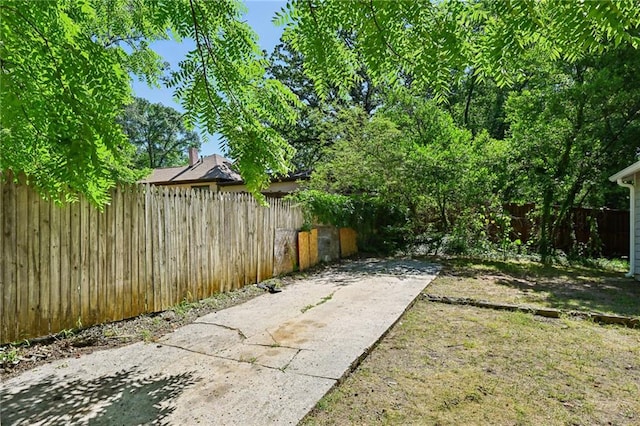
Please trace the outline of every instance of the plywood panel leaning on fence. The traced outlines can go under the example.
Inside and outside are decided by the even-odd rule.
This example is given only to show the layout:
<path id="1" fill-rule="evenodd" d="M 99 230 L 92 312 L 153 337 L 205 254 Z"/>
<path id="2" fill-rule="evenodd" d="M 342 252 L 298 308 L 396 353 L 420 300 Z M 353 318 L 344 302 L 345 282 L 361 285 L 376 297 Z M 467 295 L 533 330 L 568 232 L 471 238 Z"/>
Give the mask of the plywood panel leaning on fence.
<path id="1" fill-rule="evenodd" d="M 348 257 L 353 255 L 358 252 L 357 243 L 357 235 L 356 231 L 350 228 L 340 228 L 340 245 L 341 257 Z"/>
<path id="2" fill-rule="evenodd" d="M 305 231 L 298 232 L 298 246 L 299 270 L 302 271 L 308 269 L 310 264 L 309 261 L 309 239 L 310 233 Z"/>
<path id="3" fill-rule="evenodd" d="M 313 229 L 310 231 L 299 231 L 298 236 L 299 269 L 300 271 L 305 270 L 317 264 L 319 260 L 318 249 L 318 233 L 317 229 Z"/>
<path id="4" fill-rule="evenodd" d="M 315 228 L 310 231 L 309 242 L 309 260 L 310 266 L 314 266 L 318 264 L 319 260 L 318 245 L 318 230 Z"/>

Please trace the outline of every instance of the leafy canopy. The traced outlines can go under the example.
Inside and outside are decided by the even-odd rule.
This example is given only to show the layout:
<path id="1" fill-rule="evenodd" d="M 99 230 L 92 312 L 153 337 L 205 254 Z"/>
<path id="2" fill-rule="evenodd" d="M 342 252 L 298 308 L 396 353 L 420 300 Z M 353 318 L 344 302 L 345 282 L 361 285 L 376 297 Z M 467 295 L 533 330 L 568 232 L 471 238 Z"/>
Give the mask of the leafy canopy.
<path id="1" fill-rule="evenodd" d="M 293 151 L 271 125 L 294 121 L 296 112 L 290 107 L 298 102 L 296 97 L 278 81 L 265 78 L 265 60 L 257 45 L 255 34 L 243 19 L 243 5 L 233 0 L 209 2 L 192 0 L 73 0 L 37 1 L 1 0 L 0 5 L 0 99 L 2 103 L 0 169 L 26 173 L 32 183 L 44 194 L 60 200 L 83 193 L 99 205 L 107 201 L 109 188 L 117 181 L 134 181 L 138 176 L 129 168 L 133 150 L 116 120 L 124 105 L 131 103 L 130 74 L 137 76 L 152 84 L 158 84 L 163 68 L 162 60 L 149 46 L 155 40 L 191 38 L 196 46 L 168 79 L 186 112 L 185 119 L 191 125 L 199 123 L 210 133 L 222 133 L 227 149 L 252 191 L 256 191 L 268 184 L 267 172 L 286 173 Z"/>
<path id="2" fill-rule="evenodd" d="M 281 43 L 276 46 L 269 57 L 270 63 L 268 69 L 268 74 L 282 83 L 298 96 L 301 102 L 297 109 L 298 117 L 294 125 L 289 124 L 275 127 L 295 149 L 295 155 L 292 161 L 294 166 L 298 170 L 312 170 L 323 158 L 323 151 L 331 141 L 320 137 L 325 128 L 331 127 L 336 120 L 340 108 L 359 106 L 369 115 L 381 103 L 380 90 L 374 87 L 362 68 L 359 72 L 360 79 L 357 85 L 351 87 L 346 98 L 340 98 L 334 90 L 322 100 L 317 94 L 313 82 L 304 74 L 304 57 L 287 43 Z"/>
<path id="3" fill-rule="evenodd" d="M 158 84 L 164 64 L 150 46 L 156 39 L 194 39 L 195 47 L 167 80 L 186 111 L 185 120 L 192 125 L 199 123 L 210 133 L 222 133 L 226 148 L 253 192 L 268 184 L 267 172 L 286 173 L 294 152 L 276 129 L 295 122 L 297 97 L 279 81 L 265 77 L 267 62 L 256 42 L 256 35 L 243 19 L 243 5 L 237 0 L 204 1 L 200 0 L 61 0 L 46 1 L 0 0 L 0 99 L 2 103 L 0 169 L 24 173 L 44 194 L 60 200 L 82 192 L 98 204 L 106 202 L 108 190 L 116 181 L 135 181 L 129 162 L 133 152 L 120 127 L 114 124 L 123 106 L 131 102 L 130 75 Z M 507 86 L 527 79 L 523 58 L 533 50 L 540 59 L 575 62 L 591 54 L 599 54 L 624 46 L 637 49 L 640 42 L 640 3 L 634 0 L 568 2 L 551 0 L 465 1 L 292 0 L 275 21 L 285 26 L 284 40 L 304 55 L 304 72 L 313 80 L 318 94 L 325 98 L 336 86 L 345 98 L 364 67 L 376 86 L 383 83 L 403 83 L 444 102 L 453 83 L 471 72 L 480 81 L 493 78 L 499 86 Z"/>
<path id="4" fill-rule="evenodd" d="M 318 220 L 340 225 L 348 224 L 358 230 L 363 244 L 385 250 L 394 248 L 394 244 L 403 243 L 426 232 L 438 234 L 451 232 L 455 226 L 469 228 L 469 220 L 486 213 L 500 194 L 502 167 L 507 156 L 507 142 L 491 139 L 484 131 L 473 139 L 470 132 L 456 126 L 451 116 L 433 101 L 412 96 L 403 91 L 386 94 L 381 107 L 370 117 L 358 108 L 340 110 L 336 121 L 326 128 L 321 137 L 331 140 L 325 152 L 326 160 L 318 165 L 309 184 L 309 190 L 298 194 L 297 199 L 317 216 Z"/>
<path id="5" fill-rule="evenodd" d="M 431 1 L 427 0 L 396 1 L 374 0 L 351 1 L 337 0 L 291 0 L 275 20 L 285 27 L 284 38 L 305 56 L 305 70 L 314 80 L 319 94 L 326 95 L 332 86 L 349 87 L 356 80 L 360 62 L 365 64 L 375 83 L 410 81 L 419 90 L 429 89 L 439 102 L 445 100 L 452 82 L 470 69 L 479 79 L 492 78 L 502 87 L 523 79 L 522 56 L 534 49 L 540 57 L 549 60 L 561 58 L 573 62 L 590 53 L 600 53 L 624 44 L 637 49 L 640 45 L 640 3 L 634 0 L 588 1 L 524 0 L 499 1 L 487 0 L 472 1 L 456 0 Z"/>

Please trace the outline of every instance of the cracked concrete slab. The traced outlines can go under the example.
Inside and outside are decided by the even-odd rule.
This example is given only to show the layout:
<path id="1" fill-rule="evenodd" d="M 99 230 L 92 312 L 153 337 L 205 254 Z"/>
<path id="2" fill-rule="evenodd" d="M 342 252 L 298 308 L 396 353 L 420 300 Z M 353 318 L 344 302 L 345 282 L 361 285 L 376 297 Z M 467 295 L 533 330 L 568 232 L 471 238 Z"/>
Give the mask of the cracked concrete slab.
<path id="1" fill-rule="evenodd" d="M 219 356 L 230 359 L 242 362 L 253 363 L 263 366 L 276 369 L 285 369 L 291 362 L 301 349 L 285 347 L 243 344 L 231 347 L 219 353 Z"/>
<path id="2" fill-rule="evenodd" d="M 370 350 L 435 276 L 438 268 L 425 262 L 365 260 L 335 267 L 285 288 L 282 293 L 264 295 L 237 306 L 202 317 L 196 322 L 179 329 L 155 343 L 137 343 L 119 348 L 95 352 L 77 359 L 60 360 L 31 370 L 0 384 L 0 420 L 2 424 L 30 425 L 35 424 L 210 424 L 231 425 L 296 424 L 313 408 L 320 398 Z"/>
<path id="3" fill-rule="evenodd" d="M 205 354 L 214 355 L 225 349 L 238 344 L 244 340 L 243 335 L 237 330 L 211 324 L 193 323 L 180 328 L 174 332 L 160 339 L 159 343 Z"/>
<path id="4" fill-rule="evenodd" d="M 232 328 L 241 329 L 246 336 L 250 337 L 261 333 L 265 330 L 278 325 L 284 321 L 301 313 L 302 309 L 326 296 L 336 289 L 336 285 L 331 283 L 318 283 L 311 280 L 307 286 L 296 285 L 287 287 L 284 292 L 273 294 L 266 294 L 262 297 L 250 300 L 241 305 L 236 306 L 200 317 L 196 322 L 205 322 L 219 324 Z"/>

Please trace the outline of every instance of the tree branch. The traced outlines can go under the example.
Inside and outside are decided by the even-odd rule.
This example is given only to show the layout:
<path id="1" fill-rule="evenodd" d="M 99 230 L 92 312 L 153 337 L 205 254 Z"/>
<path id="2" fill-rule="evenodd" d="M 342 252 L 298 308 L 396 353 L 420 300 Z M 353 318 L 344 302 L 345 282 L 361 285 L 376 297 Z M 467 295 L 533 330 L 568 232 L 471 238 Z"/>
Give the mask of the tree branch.
<path id="1" fill-rule="evenodd" d="M 388 41 L 384 36 L 384 33 L 376 17 L 376 13 L 373 4 L 373 0 L 369 0 L 369 5 L 371 12 L 372 18 L 375 26 L 376 26 L 379 37 L 382 41 L 385 46 L 396 56 L 400 59 L 408 63 L 412 63 L 410 61 L 398 53 L 394 48 Z"/>
<path id="2" fill-rule="evenodd" d="M 201 60 L 202 73 L 205 85 L 207 96 L 211 105 L 216 112 L 219 118 L 222 115 L 218 109 L 210 91 L 210 85 L 208 80 L 206 63 L 205 58 L 201 44 L 200 40 L 199 27 L 197 20 L 195 9 L 194 5 L 193 0 L 189 0 L 190 8 L 193 22 L 194 26 L 196 46 L 199 55 Z"/>

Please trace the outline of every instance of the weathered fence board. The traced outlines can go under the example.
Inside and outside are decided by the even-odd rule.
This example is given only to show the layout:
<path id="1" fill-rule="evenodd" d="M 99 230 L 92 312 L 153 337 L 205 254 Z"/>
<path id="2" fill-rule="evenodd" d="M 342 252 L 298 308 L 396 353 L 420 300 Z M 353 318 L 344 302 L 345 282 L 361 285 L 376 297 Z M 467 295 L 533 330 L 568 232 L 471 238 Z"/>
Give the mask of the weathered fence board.
<path id="1" fill-rule="evenodd" d="M 318 247 L 318 230 L 315 228 L 309 231 L 302 231 L 298 233 L 298 247 L 299 269 L 302 271 L 318 264 L 319 260 Z"/>
<path id="2" fill-rule="evenodd" d="M 49 281 L 44 276 L 41 282 L 43 291 L 48 291 L 49 295 L 48 306 L 48 310 L 49 330 L 61 330 L 60 291 L 59 285 L 60 281 L 61 237 L 61 209 L 51 206 L 50 213 L 50 224 L 49 228 L 50 234 L 50 255 L 49 260 L 50 272 Z M 12 339 L 6 338 L 1 340 L 5 342 Z M 51 283 L 59 283 L 55 288 Z M 7 282 L 7 287 L 11 287 Z"/>
<path id="3" fill-rule="evenodd" d="M 28 295 L 28 237 L 28 220 L 22 220 L 28 217 L 28 190 L 21 189 L 17 191 L 16 204 L 16 249 L 17 271 L 17 281 L 19 284 L 16 290 L 18 308 L 16 309 L 17 315 L 20 321 L 20 327 L 26 327 L 30 319 L 30 313 Z"/>
<path id="4" fill-rule="evenodd" d="M 3 238 L 3 255 L 0 260 L 3 264 L 3 286 L 2 302 L 3 306 L 2 313 L 2 341 L 4 341 L 10 336 L 14 336 L 16 332 L 15 328 L 17 324 L 15 320 L 16 316 L 16 294 L 17 286 L 10 284 L 16 282 L 16 217 L 15 202 L 16 204 L 15 189 L 14 185 L 6 185 L 3 189 L 2 193 L 3 197 L 3 217 L 0 221 L 3 225 L 2 240 Z"/>
<path id="5" fill-rule="evenodd" d="M 39 223 L 38 225 L 40 233 L 40 274 L 39 278 L 40 304 L 40 321 L 38 331 L 38 335 L 45 335 L 49 333 L 50 327 L 49 320 L 50 312 L 49 308 L 50 302 L 49 286 L 51 273 L 50 263 L 51 251 L 50 222 L 50 203 L 39 201 Z M 3 210 L 0 206 L 0 212 Z"/>
<path id="6" fill-rule="evenodd" d="M 297 238 L 297 231 L 290 229 L 282 229 L 280 228 L 276 230 L 274 248 L 274 275 L 284 274 L 292 272 L 297 266 L 297 255 L 298 251 Z"/>
<path id="7" fill-rule="evenodd" d="M 269 278 L 274 273 L 274 246 L 277 229 L 298 230 L 304 223 L 299 209 L 281 200 L 271 200 L 268 207 L 262 207 L 248 194 L 226 194 L 147 186 L 117 188 L 113 191 L 111 201 L 101 213 L 84 199 L 72 204 L 58 205 L 42 199 L 28 186 L 9 181 L 0 181 L 0 258 L 1 262 L 0 275 L 0 344 L 57 332 L 65 329 L 122 319 L 148 312 L 163 310 L 186 299 L 197 299 Z"/>
<path id="8" fill-rule="evenodd" d="M 309 239 L 309 262 L 310 266 L 314 266 L 318 264 L 319 260 L 318 249 L 318 230 L 315 228 L 311 229 Z"/>

